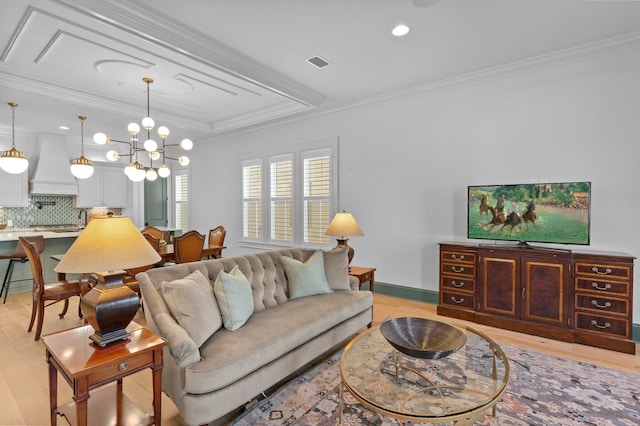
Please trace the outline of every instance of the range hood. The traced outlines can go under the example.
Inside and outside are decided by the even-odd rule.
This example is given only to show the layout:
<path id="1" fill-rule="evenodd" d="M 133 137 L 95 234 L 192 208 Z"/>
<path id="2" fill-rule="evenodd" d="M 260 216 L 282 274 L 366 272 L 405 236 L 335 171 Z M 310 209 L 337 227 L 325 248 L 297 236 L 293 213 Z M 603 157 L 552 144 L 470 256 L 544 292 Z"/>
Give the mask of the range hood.
<path id="1" fill-rule="evenodd" d="M 71 173 L 70 168 L 70 157 L 67 151 L 67 145 L 66 136 L 49 133 L 39 133 L 37 137 L 37 142 L 39 155 L 30 184 L 30 193 L 36 195 L 78 195 L 78 184 L 75 178 Z"/>

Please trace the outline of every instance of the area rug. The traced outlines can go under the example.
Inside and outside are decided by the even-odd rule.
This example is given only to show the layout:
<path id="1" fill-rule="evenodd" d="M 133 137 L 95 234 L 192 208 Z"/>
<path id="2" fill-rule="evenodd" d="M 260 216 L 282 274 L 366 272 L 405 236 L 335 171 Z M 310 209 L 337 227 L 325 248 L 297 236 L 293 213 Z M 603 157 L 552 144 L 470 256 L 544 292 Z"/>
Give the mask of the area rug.
<path id="1" fill-rule="evenodd" d="M 507 390 L 499 403 L 496 417 L 492 417 L 488 411 L 485 421 L 476 425 L 532 425 L 549 426 L 562 425 L 633 426 L 640 425 L 640 375 L 633 374 L 557 357 L 536 351 L 507 344 L 500 344 L 510 361 L 511 374 Z M 235 426 L 271 426 L 280 425 L 313 426 L 338 425 L 338 415 L 340 381 L 339 367 L 341 350 L 302 375 L 292 380 L 265 399 L 259 402 L 230 423 Z M 375 413 L 363 407 L 346 391 L 343 419 L 343 425 L 398 425 L 395 420 Z"/>

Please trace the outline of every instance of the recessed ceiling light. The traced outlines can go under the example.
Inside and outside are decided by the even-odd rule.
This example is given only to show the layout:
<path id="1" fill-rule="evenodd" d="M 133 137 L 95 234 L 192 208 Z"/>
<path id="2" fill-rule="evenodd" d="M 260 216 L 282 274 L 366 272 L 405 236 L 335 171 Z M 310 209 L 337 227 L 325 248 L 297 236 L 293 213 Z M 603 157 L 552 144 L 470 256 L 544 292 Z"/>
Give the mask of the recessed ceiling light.
<path id="1" fill-rule="evenodd" d="M 409 33 L 410 29 L 407 25 L 403 24 L 399 24 L 393 28 L 392 33 L 395 36 L 400 37 L 405 35 Z"/>
<path id="2" fill-rule="evenodd" d="M 59 125 L 59 129 L 63 130 L 67 130 L 71 129 L 67 126 L 65 126 L 61 125 L 60 127 Z"/>

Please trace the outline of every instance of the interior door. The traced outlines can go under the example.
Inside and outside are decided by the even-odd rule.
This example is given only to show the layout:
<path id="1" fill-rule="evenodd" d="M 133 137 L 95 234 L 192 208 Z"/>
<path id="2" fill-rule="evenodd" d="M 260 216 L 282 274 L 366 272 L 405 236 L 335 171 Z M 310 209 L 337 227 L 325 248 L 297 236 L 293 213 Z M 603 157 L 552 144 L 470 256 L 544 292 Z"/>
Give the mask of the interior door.
<path id="1" fill-rule="evenodd" d="M 144 184 L 144 212 L 145 226 L 168 226 L 168 219 L 167 204 L 168 200 L 167 193 L 167 179 L 158 178 L 154 181 L 149 181 L 145 179 Z"/>

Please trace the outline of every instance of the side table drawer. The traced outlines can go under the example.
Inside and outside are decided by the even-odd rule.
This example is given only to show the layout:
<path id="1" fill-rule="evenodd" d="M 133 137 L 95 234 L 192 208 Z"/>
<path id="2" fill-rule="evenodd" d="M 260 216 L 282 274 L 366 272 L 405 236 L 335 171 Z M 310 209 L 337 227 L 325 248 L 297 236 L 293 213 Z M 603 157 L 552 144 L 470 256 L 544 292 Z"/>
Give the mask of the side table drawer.
<path id="1" fill-rule="evenodd" d="M 584 330 L 597 333 L 608 334 L 615 336 L 626 338 L 630 338 L 629 321 L 622 319 L 605 316 L 589 314 L 578 312 L 576 314 L 576 329 L 580 330 Z"/>
<path id="2" fill-rule="evenodd" d="M 441 287 L 450 289 L 466 291 L 473 292 L 475 291 L 475 280 L 470 278 L 460 278 L 447 276 L 443 276 L 441 279 Z"/>
<path id="3" fill-rule="evenodd" d="M 616 314 L 629 315 L 629 301 L 624 299 L 605 298 L 603 297 L 580 294 L 576 294 L 576 308 L 585 310 L 589 310 L 601 312 L 605 314 Z"/>
<path id="4" fill-rule="evenodd" d="M 471 309 L 473 309 L 475 304 L 475 299 L 473 295 L 442 291 L 441 294 L 441 303 L 447 305 Z"/>
<path id="5" fill-rule="evenodd" d="M 126 375 L 135 370 L 151 366 L 153 363 L 153 351 L 149 351 L 129 357 L 124 361 L 120 360 L 116 360 L 106 363 L 94 371 L 89 374 L 89 384 L 97 384 L 103 381 L 109 381 L 120 375 Z"/>
<path id="6" fill-rule="evenodd" d="M 457 262 L 475 264 L 476 262 L 476 254 L 468 252 L 446 251 L 441 251 L 441 262 Z"/>

